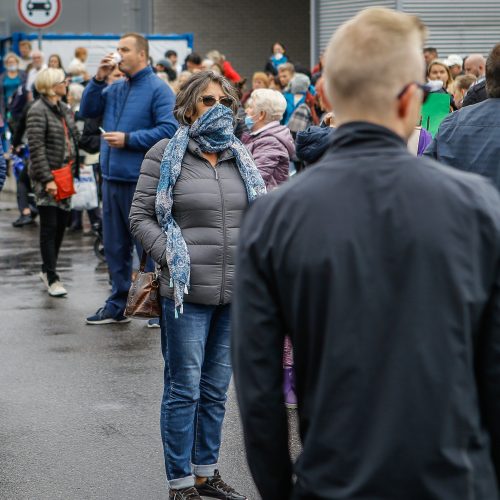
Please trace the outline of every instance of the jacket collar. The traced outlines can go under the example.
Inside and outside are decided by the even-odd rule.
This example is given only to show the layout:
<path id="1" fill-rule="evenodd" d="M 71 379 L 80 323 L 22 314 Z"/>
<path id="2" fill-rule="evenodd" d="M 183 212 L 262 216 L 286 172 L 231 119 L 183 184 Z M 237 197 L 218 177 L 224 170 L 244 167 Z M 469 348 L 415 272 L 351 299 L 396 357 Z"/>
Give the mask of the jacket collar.
<path id="1" fill-rule="evenodd" d="M 254 132 L 249 133 L 252 137 L 255 136 L 256 136 L 270 129 L 280 125 L 279 121 L 272 121 L 260 129 Z"/>
<path id="2" fill-rule="evenodd" d="M 194 139 L 190 139 L 188 145 L 188 151 L 192 154 L 200 158 L 204 159 L 202 152 L 198 143 Z M 219 161 L 224 161 L 233 158 L 234 156 L 233 152 L 229 148 L 220 153 L 219 157 Z"/>
<path id="3" fill-rule="evenodd" d="M 141 70 L 136 73 L 131 77 L 129 77 L 129 81 L 134 83 L 140 80 L 153 73 L 152 67 L 149 64 L 147 67 Z"/>
<path id="4" fill-rule="evenodd" d="M 394 147 L 403 149 L 407 147 L 404 139 L 388 128 L 368 122 L 356 121 L 344 124 L 338 127 L 332 137 L 330 151 L 338 151 L 353 147 L 357 149 L 369 149 L 383 147 Z"/>
<path id="5" fill-rule="evenodd" d="M 63 116 L 63 109 L 60 101 L 56 104 L 55 104 L 50 101 L 44 96 L 42 95 L 40 98 L 43 103 L 50 109 L 55 113 L 61 116 Z"/>

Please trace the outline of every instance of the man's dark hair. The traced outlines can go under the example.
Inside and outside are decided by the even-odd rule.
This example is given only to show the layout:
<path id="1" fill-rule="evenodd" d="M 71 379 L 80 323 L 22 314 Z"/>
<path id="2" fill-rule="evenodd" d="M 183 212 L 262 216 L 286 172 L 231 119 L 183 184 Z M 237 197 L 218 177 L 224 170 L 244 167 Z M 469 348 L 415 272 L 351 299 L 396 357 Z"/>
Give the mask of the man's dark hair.
<path id="1" fill-rule="evenodd" d="M 486 70 L 485 74 L 486 78 L 486 89 L 488 97 L 495 98 L 500 98 L 500 43 L 493 48 L 488 57 L 486 63 Z"/>
<path id="2" fill-rule="evenodd" d="M 172 50 L 167 50 L 164 55 L 164 57 L 168 59 L 172 56 L 176 56 L 178 55 L 176 51 Z"/>
<path id="3" fill-rule="evenodd" d="M 136 47 L 138 51 L 144 50 L 145 52 L 146 60 L 150 59 L 149 58 L 149 44 L 147 39 L 143 36 L 137 33 L 131 32 L 132 33 L 127 33 L 121 36 L 121 39 L 125 38 L 130 37 L 135 39 Z"/>
<path id="4" fill-rule="evenodd" d="M 200 55 L 198 53 L 194 52 L 188 55 L 185 60 L 186 64 L 188 62 L 192 63 L 196 65 L 201 65 L 202 61 L 202 59 Z"/>
<path id="5" fill-rule="evenodd" d="M 436 48 L 432 47 L 427 47 L 423 49 L 424 54 L 426 52 L 435 53 L 437 57 L 438 53 L 438 52 Z"/>

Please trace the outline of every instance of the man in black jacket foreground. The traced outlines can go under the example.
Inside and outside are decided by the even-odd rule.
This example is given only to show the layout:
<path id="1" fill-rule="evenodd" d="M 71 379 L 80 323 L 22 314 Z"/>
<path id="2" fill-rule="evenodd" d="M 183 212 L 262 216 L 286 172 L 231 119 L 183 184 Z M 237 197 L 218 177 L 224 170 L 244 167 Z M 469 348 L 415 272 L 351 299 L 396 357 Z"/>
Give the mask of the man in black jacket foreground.
<path id="1" fill-rule="evenodd" d="M 365 10 L 337 30 L 325 55 L 328 95 L 340 124 L 329 148 L 318 164 L 281 188 L 257 201 L 249 210 L 241 230 L 234 308 L 234 368 L 249 464 L 263 500 L 299 499 L 406 500 L 499 500 L 500 445 L 500 196 L 486 179 L 445 167 L 431 160 L 412 157 L 405 144 L 418 120 L 422 95 L 419 85 L 425 72 L 420 50 L 424 31 L 416 17 L 379 8 Z M 282 391 L 281 351 L 286 333 L 291 336 L 295 354 L 300 432 L 303 451 L 293 467 L 287 447 L 287 418 Z"/>

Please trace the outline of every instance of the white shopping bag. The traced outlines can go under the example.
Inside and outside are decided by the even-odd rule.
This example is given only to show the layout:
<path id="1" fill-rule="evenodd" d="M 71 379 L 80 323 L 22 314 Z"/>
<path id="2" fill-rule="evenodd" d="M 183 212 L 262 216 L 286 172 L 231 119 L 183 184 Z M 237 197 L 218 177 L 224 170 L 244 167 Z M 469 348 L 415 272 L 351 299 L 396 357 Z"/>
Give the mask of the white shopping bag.
<path id="1" fill-rule="evenodd" d="M 95 179 L 92 166 L 85 166 L 80 169 L 80 179 L 74 179 L 74 185 L 76 193 L 71 199 L 71 208 L 75 210 L 90 210 L 98 207 L 98 200 L 96 180 Z"/>

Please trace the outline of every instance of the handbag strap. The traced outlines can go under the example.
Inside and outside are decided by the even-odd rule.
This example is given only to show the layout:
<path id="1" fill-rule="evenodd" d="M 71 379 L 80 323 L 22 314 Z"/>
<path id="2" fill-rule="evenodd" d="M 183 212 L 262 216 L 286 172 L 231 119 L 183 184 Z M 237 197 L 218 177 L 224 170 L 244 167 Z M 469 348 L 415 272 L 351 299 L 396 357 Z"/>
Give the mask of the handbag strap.
<path id="1" fill-rule="evenodd" d="M 71 158 L 71 154 L 70 137 L 68 127 L 65 119 L 63 118 L 61 118 L 62 123 L 64 128 L 65 137 L 65 141 L 67 146 L 68 152 L 68 158 Z"/>

